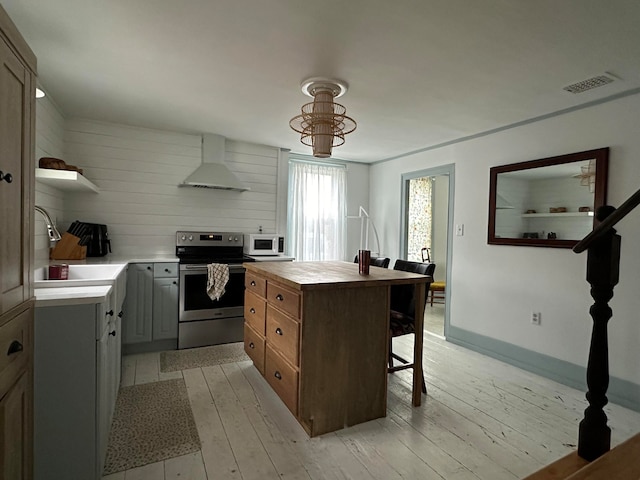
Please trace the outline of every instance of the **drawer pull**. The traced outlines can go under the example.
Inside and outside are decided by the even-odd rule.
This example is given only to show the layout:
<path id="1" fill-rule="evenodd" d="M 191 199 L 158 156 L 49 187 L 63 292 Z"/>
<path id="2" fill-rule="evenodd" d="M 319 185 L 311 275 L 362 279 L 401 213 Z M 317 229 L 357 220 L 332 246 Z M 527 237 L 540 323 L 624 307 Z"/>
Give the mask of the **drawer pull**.
<path id="1" fill-rule="evenodd" d="M 278 371 L 277 370 L 274 374 L 275 378 L 279 379 L 280 381 L 282 378 L 282 376 L 280 372 Z"/>
<path id="2" fill-rule="evenodd" d="M 252 342 L 249 343 L 249 348 L 254 349 L 255 349 L 255 344 Z"/>
<path id="3" fill-rule="evenodd" d="M 252 280 L 250 283 L 251 286 L 256 286 L 256 282 Z"/>
<path id="4" fill-rule="evenodd" d="M 252 308 L 254 307 L 250 308 L 250 312 L 251 314 L 255 314 L 256 312 L 254 308 Z"/>
<path id="5" fill-rule="evenodd" d="M 108 334 L 115 337 L 116 335 L 116 331 L 113 331 Z"/>
<path id="6" fill-rule="evenodd" d="M 15 353 L 19 352 L 23 350 L 23 346 L 19 341 L 15 340 L 10 344 L 10 345 L 7 352 L 7 356 L 9 356 Z"/>
<path id="7" fill-rule="evenodd" d="M 1 172 L 0 170 L 0 181 L 4 180 L 5 181 L 8 183 L 12 183 L 13 179 L 12 174 L 10 173 L 3 174 L 2 170 Z"/>
<path id="8" fill-rule="evenodd" d="M 125 312 L 121 311 L 118 313 L 118 317 L 121 318 L 123 317 L 124 313 Z"/>
<path id="9" fill-rule="evenodd" d="M 277 299 L 275 300 L 282 301 L 284 300 L 284 298 L 281 294 L 277 294 L 275 298 Z"/>
<path id="10" fill-rule="evenodd" d="M 167 268 L 164 269 L 164 270 L 166 273 L 170 273 L 170 270 Z"/>
<path id="11" fill-rule="evenodd" d="M 114 315 L 114 311 L 113 310 L 111 310 L 107 312 L 106 313 L 107 316 L 112 316 Z"/>
<path id="12" fill-rule="evenodd" d="M 279 326 L 277 329 L 276 327 L 275 333 L 282 336 L 283 334 L 283 332 Z"/>
<path id="13" fill-rule="evenodd" d="M 147 266 L 147 270 L 152 270 L 152 267 L 151 266 Z"/>

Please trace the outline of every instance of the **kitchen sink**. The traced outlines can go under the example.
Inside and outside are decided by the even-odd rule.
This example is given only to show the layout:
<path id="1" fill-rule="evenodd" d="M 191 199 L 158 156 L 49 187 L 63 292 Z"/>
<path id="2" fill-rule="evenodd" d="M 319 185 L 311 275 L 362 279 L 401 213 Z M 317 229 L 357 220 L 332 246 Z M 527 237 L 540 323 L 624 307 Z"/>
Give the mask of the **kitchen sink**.
<path id="1" fill-rule="evenodd" d="M 45 280 L 47 267 L 38 268 L 34 272 L 34 288 L 68 287 L 77 286 L 111 285 L 126 266 L 128 264 L 125 263 L 121 264 L 97 264 L 93 265 L 81 264 L 76 265 L 72 264 L 69 265 L 68 280 Z"/>

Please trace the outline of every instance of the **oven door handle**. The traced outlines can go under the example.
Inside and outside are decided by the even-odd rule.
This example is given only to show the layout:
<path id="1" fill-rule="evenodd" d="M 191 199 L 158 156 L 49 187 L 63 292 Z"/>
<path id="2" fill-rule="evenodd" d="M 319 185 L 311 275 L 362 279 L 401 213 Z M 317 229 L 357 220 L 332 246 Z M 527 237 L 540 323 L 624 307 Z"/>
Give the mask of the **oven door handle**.
<path id="1" fill-rule="evenodd" d="M 196 273 L 197 272 L 207 272 L 207 264 L 197 264 L 192 265 L 188 264 L 189 265 L 184 265 L 180 266 L 180 270 L 185 271 Z M 230 273 L 236 273 L 240 271 L 244 271 L 244 267 L 240 264 L 230 264 L 228 265 Z"/>

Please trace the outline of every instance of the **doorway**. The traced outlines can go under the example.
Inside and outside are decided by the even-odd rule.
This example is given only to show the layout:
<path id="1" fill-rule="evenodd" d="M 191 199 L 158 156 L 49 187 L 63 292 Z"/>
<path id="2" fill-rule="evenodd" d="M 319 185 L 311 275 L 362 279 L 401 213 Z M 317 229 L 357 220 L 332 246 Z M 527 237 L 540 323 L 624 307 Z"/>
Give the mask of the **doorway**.
<path id="1" fill-rule="evenodd" d="M 412 261 L 429 261 L 436 264 L 434 275 L 435 290 L 432 303 L 432 292 L 427 292 L 424 323 L 426 332 L 446 339 L 449 323 L 449 314 L 450 282 L 453 224 L 454 165 L 445 165 L 402 175 L 402 199 L 401 258 Z"/>

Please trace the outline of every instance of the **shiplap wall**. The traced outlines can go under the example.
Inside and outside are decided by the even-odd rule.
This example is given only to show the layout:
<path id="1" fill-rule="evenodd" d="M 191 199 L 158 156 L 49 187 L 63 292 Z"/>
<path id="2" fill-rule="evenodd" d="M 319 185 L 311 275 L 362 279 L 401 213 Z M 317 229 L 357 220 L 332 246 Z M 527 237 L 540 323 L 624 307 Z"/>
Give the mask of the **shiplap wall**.
<path id="1" fill-rule="evenodd" d="M 36 100 L 36 144 L 35 153 L 36 167 L 41 157 L 51 157 L 64 159 L 64 130 L 65 120 L 59 109 L 51 99 L 50 95 Z M 64 208 L 64 192 L 36 181 L 35 186 L 35 204 L 45 209 L 56 223 L 62 223 Z M 49 239 L 45 222 L 42 215 L 35 213 L 35 230 L 34 239 L 36 267 L 48 262 L 49 253 Z"/>
<path id="2" fill-rule="evenodd" d="M 65 124 L 65 161 L 83 168 L 85 177 L 98 186 L 100 193 L 66 193 L 64 205 L 64 220 L 67 225 L 75 220 L 108 225 L 114 255 L 175 254 L 175 231 L 180 230 L 206 230 L 254 232 L 261 226 L 266 233 L 276 232 L 277 169 L 281 150 L 277 148 L 226 140 L 226 164 L 251 191 L 238 192 L 177 186 L 201 163 L 201 136 L 139 128 L 81 119 L 68 119 Z"/>

